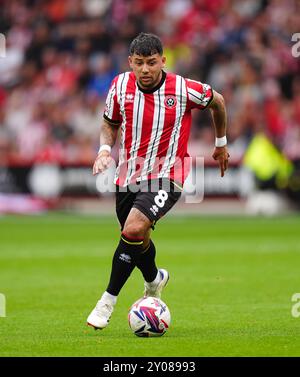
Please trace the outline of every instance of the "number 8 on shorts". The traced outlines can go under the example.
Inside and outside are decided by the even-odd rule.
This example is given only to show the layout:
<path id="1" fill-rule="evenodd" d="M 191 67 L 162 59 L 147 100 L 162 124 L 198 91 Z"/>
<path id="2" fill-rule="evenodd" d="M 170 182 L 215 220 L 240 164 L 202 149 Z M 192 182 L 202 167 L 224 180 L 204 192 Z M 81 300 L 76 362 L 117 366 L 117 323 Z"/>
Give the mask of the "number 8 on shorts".
<path id="1" fill-rule="evenodd" d="M 154 198 L 155 204 L 160 208 L 162 208 L 165 204 L 165 203 L 168 198 L 168 193 L 164 190 L 159 190 L 157 195 Z"/>

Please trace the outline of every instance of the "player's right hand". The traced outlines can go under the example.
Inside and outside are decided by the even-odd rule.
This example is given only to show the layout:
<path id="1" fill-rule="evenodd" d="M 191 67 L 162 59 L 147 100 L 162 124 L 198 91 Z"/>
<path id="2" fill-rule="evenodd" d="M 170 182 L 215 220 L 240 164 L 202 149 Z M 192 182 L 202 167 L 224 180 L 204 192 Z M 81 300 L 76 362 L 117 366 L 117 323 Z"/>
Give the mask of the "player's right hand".
<path id="1" fill-rule="evenodd" d="M 108 168 L 112 160 L 112 158 L 109 152 L 105 150 L 104 150 L 99 153 L 98 154 L 94 163 L 93 168 L 93 175 L 95 175 L 99 173 L 101 173 Z"/>

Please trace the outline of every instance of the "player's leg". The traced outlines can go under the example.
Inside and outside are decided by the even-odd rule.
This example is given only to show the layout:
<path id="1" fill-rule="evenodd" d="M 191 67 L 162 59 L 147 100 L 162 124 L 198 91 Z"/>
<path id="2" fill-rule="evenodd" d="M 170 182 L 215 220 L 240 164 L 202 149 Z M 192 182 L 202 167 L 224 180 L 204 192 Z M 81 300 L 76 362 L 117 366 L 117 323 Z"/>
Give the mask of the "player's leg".
<path id="1" fill-rule="evenodd" d="M 150 237 L 151 235 L 151 229 L 149 229 L 146 234 L 144 238 L 143 250 L 138 261 L 137 266 L 141 271 L 145 280 L 145 281 L 149 282 L 153 281 L 156 277 L 158 272 L 155 261 L 156 251 L 155 245 L 154 244 Z"/>
<path id="2" fill-rule="evenodd" d="M 163 269 L 158 269 L 155 262 L 156 252 L 155 244 L 153 242 L 150 238 L 150 229 L 145 238 L 145 245 L 149 245 L 143 248 L 144 249 L 140 256 L 137 266 L 143 274 L 144 280 L 144 296 L 147 297 L 151 296 L 154 297 L 160 297 L 162 289 L 165 287 L 169 279 L 169 274 L 167 270 Z"/>
<path id="3" fill-rule="evenodd" d="M 137 208 L 147 216 L 153 225 L 173 207 L 180 197 L 181 191 L 179 192 L 174 189 L 174 185 L 169 180 L 157 180 L 157 182 L 151 181 L 150 186 L 148 184 L 148 191 L 141 187 L 141 191 L 137 195 L 134 202 L 134 207 Z M 165 287 L 169 279 L 169 274 L 167 270 L 163 269 L 157 269 L 155 261 L 156 251 L 154 243 L 150 238 L 150 228 L 144 239 L 144 250 L 141 255 L 137 266 L 141 271 L 144 277 L 145 282 L 144 284 L 145 288 L 144 293 L 145 296 L 151 296 L 160 297 L 162 289 Z"/>
<path id="4" fill-rule="evenodd" d="M 158 269 L 155 262 L 156 250 L 155 246 L 153 242 L 150 238 L 151 233 L 151 229 L 149 229 L 146 234 L 144 238 L 143 250 L 138 261 L 137 262 L 137 266 L 141 271 L 143 275 L 145 282 L 153 282 L 156 278 L 158 275 Z"/>
<path id="5" fill-rule="evenodd" d="M 180 194 L 172 192 L 168 194 L 161 189 L 156 192 L 139 192 L 136 194 L 130 193 L 126 194 L 117 192 L 117 212 L 120 223 L 123 230 L 121 239 L 118 246 L 113 259 L 110 281 L 107 289 L 88 318 L 88 323 L 95 328 L 103 328 L 107 326 L 110 317 L 117 300 L 117 296 L 136 265 L 140 268 L 145 278 L 145 296 L 160 296 L 161 291 L 168 281 L 169 276 L 167 271 L 162 269 L 157 270 L 155 263 L 155 247 L 153 242 L 149 239 L 151 226 L 171 208 L 179 198 Z M 147 244 L 151 246 L 147 249 Z"/>
<path id="6" fill-rule="evenodd" d="M 135 266 L 139 264 L 140 257 L 144 250 L 144 246 L 143 246 L 145 237 L 149 230 L 152 224 L 150 220 L 141 212 L 137 208 L 132 208 L 127 218 L 122 231 L 120 242 L 113 258 L 110 280 L 106 291 L 112 295 L 117 296 L 129 277 Z"/>
<path id="7" fill-rule="evenodd" d="M 117 300 L 117 296 L 129 277 L 131 273 L 137 264 L 140 256 L 144 249 L 143 244 L 144 238 L 151 226 L 151 222 L 145 215 L 135 208 L 132 208 L 126 220 L 117 249 L 114 254 L 112 265 L 110 278 L 108 286 L 95 308 L 91 313 L 87 321 L 89 325 L 97 329 L 102 329 L 107 326 Z"/>
<path id="8" fill-rule="evenodd" d="M 92 311 L 88 317 L 87 322 L 88 324 L 96 329 L 102 329 L 107 326 L 117 300 L 118 293 L 118 289 L 112 286 L 112 291 L 105 291 L 102 295 L 96 306 Z M 130 190 L 122 191 L 116 185 L 116 211 L 120 226 L 122 230 L 125 224 L 125 223 L 133 204 L 136 193 L 131 192 Z M 115 262 L 119 257 L 123 258 L 123 266 L 125 269 L 127 274 L 131 275 L 130 274 L 134 267 L 134 263 L 126 263 L 126 257 L 121 257 L 122 252 L 122 242 L 121 238 L 114 253 L 112 265 L 113 267 L 116 263 Z"/>

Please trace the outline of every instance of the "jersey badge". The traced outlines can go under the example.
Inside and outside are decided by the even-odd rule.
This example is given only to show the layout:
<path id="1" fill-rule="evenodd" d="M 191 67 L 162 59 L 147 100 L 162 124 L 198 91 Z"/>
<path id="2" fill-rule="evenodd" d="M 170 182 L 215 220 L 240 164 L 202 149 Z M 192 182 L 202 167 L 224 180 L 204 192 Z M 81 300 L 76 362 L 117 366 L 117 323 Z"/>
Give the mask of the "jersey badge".
<path id="1" fill-rule="evenodd" d="M 164 103 L 167 108 L 172 108 L 176 106 L 177 100 L 175 96 L 169 95 L 165 97 L 165 99 Z"/>

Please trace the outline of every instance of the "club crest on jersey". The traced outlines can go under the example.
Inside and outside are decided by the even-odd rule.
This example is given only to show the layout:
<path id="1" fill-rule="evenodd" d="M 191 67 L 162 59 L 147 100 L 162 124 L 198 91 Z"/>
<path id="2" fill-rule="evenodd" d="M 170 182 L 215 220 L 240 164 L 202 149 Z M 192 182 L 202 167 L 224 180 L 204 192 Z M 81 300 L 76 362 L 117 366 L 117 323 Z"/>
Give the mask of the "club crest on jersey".
<path id="1" fill-rule="evenodd" d="M 134 102 L 134 94 L 130 93 L 127 93 L 125 97 L 126 102 Z"/>
<path id="2" fill-rule="evenodd" d="M 171 108 L 175 107 L 177 102 L 177 100 L 175 96 L 169 95 L 170 96 L 166 96 L 165 99 L 164 103 L 166 107 Z"/>

